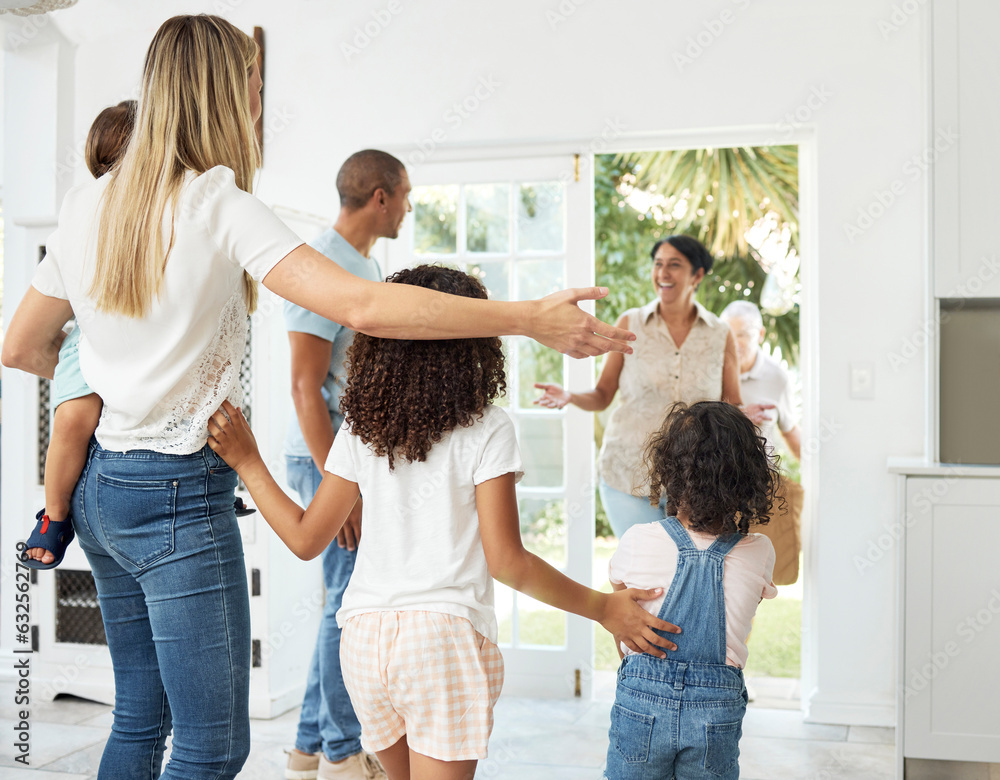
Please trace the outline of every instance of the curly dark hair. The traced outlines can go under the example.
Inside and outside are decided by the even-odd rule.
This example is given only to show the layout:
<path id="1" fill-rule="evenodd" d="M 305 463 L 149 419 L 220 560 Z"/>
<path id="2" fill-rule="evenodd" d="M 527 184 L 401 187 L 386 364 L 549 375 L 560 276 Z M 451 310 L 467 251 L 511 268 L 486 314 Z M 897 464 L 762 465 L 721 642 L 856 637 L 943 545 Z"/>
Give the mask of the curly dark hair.
<path id="1" fill-rule="evenodd" d="M 660 430 L 650 438 L 645 453 L 650 475 L 650 504 L 657 504 L 663 491 L 667 496 L 667 514 L 674 516 L 683 511 L 688 517 L 691 530 L 719 535 L 736 533 L 747 535 L 751 523 L 767 524 L 773 506 L 779 481 L 776 456 L 771 453 L 753 423 L 736 407 L 724 402 L 706 401 L 688 406 L 682 403 L 674 404 Z"/>
<path id="2" fill-rule="evenodd" d="M 347 385 L 339 404 L 351 432 L 372 448 L 376 455 L 388 457 L 391 471 L 397 457 L 409 462 L 424 461 L 431 446 L 452 429 L 471 426 L 493 400 L 506 392 L 505 366 L 501 340 L 497 337 L 442 340 L 395 340 L 378 338 L 357 333 L 349 352 Z M 436 265 L 422 265 L 391 275 L 386 283 L 407 284 L 465 297 L 487 299 L 487 291 L 479 280 L 460 270 Z"/>

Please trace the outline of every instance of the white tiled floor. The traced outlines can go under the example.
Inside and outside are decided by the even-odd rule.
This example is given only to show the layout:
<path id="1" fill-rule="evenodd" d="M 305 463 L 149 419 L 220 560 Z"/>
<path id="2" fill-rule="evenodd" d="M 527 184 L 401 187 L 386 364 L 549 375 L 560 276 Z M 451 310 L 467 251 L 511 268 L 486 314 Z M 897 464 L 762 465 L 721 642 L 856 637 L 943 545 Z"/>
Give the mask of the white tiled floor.
<path id="1" fill-rule="evenodd" d="M 770 707 L 751 706 L 744 721 L 744 737 L 741 743 L 741 776 L 746 780 L 816 780 L 892 780 L 894 753 L 892 729 L 805 724 L 788 693 L 790 686 L 764 682 L 760 687 Z M 502 697 L 498 705 L 489 758 L 481 762 L 477 777 L 504 780 L 584 780 L 600 778 L 606 751 L 614 673 L 610 678 L 596 685 L 596 701 L 539 700 Z M 25 769 L 15 762 L 11 739 L 0 740 L 0 772 L 5 780 L 86 780 L 95 777 L 111 720 L 111 707 L 68 697 L 31 708 L 31 769 Z M 281 780 L 286 756 L 282 752 L 294 734 L 298 713 L 296 709 L 270 721 L 252 720 L 252 751 L 240 780 Z M 0 714 L 0 735 L 14 733 L 12 697 L 4 696 Z"/>

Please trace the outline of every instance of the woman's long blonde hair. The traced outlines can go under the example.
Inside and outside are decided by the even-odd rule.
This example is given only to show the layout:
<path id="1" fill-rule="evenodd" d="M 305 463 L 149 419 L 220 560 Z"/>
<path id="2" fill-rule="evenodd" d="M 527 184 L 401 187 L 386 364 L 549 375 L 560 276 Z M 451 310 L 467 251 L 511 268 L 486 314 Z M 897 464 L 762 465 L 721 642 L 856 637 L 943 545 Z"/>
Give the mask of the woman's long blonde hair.
<path id="1" fill-rule="evenodd" d="M 100 311 L 137 318 L 144 316 L 161 287 L 166 261 L 174 242 L 172 216 L 170 238 L 164 247 L 162 224 L 166 209 L 173 209 L 187 170 L 201 174 L 220 164 L 234 170 L 236 186 L 249 193 L 261 158 L 250 110 L 248 80 L 258 53 L 254 40 L 222 18 L 209 15 L 187 15 L 170 18 L 159 28 L 147 52 L 134 132 L 118 169 L 107 186 L 99 225 L 96 267 L 90 293 Z M 249 313 L 256 309 L 257 284 L 244 272 L 244 295 Z"/>

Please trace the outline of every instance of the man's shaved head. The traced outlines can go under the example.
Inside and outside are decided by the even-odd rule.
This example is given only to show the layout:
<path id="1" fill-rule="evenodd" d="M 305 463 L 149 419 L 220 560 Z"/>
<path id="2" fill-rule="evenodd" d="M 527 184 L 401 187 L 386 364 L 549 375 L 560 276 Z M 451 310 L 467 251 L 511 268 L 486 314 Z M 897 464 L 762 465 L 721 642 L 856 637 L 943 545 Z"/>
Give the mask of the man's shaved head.
<path id="1" fill-rule="evenodd" d="M 382 189 L 390 196 L 394 194 L 402 179 L 405 169 L 403 163 L 395 157 L 383 151 L 370 149 L 360 151 L 350 156 L 343 164 L 337 176 L 336 184 L 340 199 L 341 207 L 354 211 L 364 207 L 377 189 Z"/>

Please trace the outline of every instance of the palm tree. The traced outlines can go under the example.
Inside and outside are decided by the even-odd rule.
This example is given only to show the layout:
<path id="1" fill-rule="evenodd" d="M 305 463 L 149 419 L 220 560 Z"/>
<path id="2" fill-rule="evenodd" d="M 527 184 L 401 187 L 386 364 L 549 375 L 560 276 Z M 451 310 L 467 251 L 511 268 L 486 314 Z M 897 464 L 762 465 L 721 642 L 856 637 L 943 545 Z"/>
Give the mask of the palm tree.
<path id="1" fill-rule="evenodd" d="M 798 356 L 798 308 L 793 299 L 797 290 L 798 198 L 797 146 L 777 146 L 642 152 L 598 157 L 596 172 L 597 252 L 598 282 L 618 291 L 617 297 L 607 301 L 603 314 L 611 321 L 628 307 L 645 303 L 645 257 L 654 240 L 677 232 L 697 237 L 716 258 L 716 265 L 697 295 L 700 301 L 716 314 L 732 300 L 747 299 L 761 306 L 771 346 L 780 348 L 783 356 L 794 365 Z"/>
<path id="2" fill-rule="evenodd" d="M 770 212 L 777 213 L 779 229 L 788 228 L 791 236 L 790 247 L 797 251 L 798 239 L 798 171 L 797 146 L 776 146 L 641 152 L 624 155 L 621 160 L 631 168 L 634 181 L 629 182 L 635 189 L 661 193 L 665 207 L 676 213 L 674 230 L 697 237 L 718 258 L 748 255 L 750 249 L 745 237 L 749 229 Z"/>

